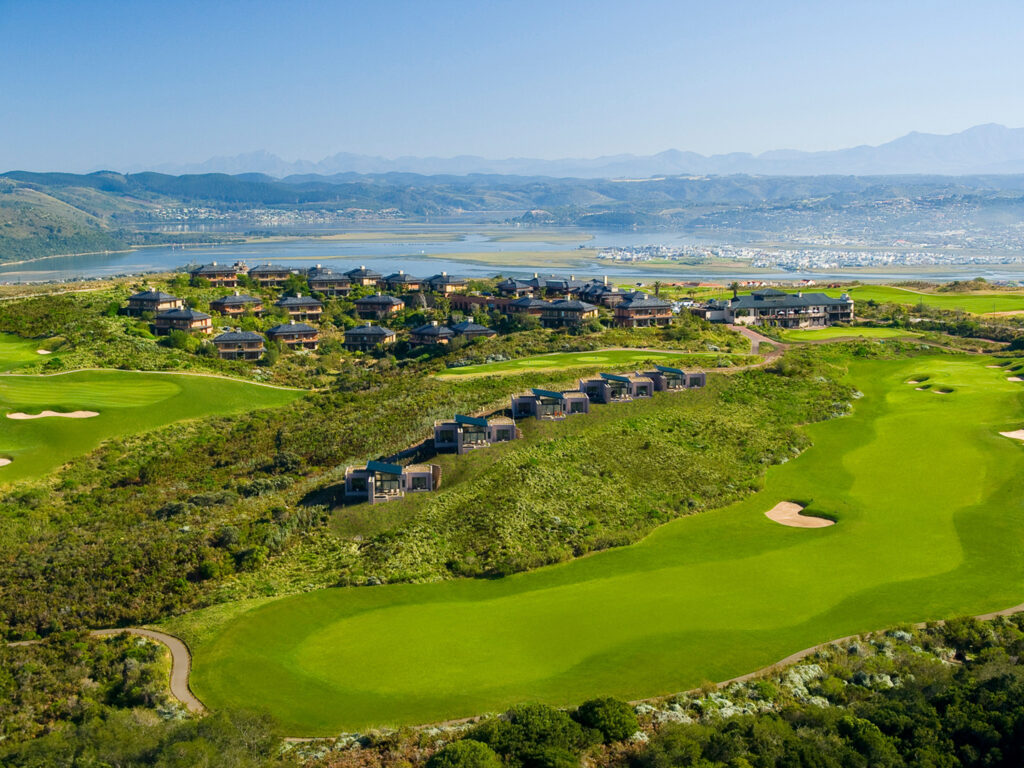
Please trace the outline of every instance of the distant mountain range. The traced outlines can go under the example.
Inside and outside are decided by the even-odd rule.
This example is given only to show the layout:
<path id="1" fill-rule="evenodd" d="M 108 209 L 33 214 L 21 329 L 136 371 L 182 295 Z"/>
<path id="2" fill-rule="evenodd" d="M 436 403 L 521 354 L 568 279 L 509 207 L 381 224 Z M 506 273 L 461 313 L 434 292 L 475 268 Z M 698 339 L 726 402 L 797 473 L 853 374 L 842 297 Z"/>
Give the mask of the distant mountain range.
<path id="1" fill-rule="evenodd" d="M 648 156 L 626 154 L 587 159 L 572 158 L 551 160 L 528 158 L 487 159 L 479 156 L 386 158 L 341 152 L 316 162 L 304 161 L 289 162 L 269 152 L 261 151 L 226 157 L 214 157 L 202 163 L 135 168 L 173 174 L 225 173 L 230 174 L 260 173 L 277 178 L 299 175 L 312 175 L 410 173 L 428 175 L 492 174 L 565 178 L 646 178 L 668 175 L 846 175 L 930 174 L 947 175 L 1024 173 L 1024 128 L 1013 128 L 987 123 L 948 136 L 915 132 L 877 146 L 866 145 L 831 151 L 774 150 L 760 154 L 736 153 L 707 156 L 675 149 Z"/>

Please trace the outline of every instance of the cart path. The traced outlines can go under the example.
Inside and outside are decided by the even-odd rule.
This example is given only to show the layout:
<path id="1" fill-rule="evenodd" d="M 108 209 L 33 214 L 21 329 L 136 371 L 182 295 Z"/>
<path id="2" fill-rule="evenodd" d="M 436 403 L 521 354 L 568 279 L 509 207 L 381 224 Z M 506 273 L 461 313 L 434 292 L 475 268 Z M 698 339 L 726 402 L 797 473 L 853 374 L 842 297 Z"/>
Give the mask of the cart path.
<path id="1" fill-rule="evenodd" d="M 170 693 L 193 714 L 202 714 L 206 712 L 206 708 L 192 692 L 189 686 L 191 667 L 191 654 L 186 644 L 178 637 L 162 632 L 145 628 L 127 627 L 118 628 L 90 630 L 88 634 L 95 637 L 103 637 L 114 636 L 125 633 L 146 638 L 161 643 L 169 650 L 171 657 L 171 666 L 169 680 Z M 11 647 L 34 645 L 41 642 L 41 640 L 28 640 L 7 643 Z"/>

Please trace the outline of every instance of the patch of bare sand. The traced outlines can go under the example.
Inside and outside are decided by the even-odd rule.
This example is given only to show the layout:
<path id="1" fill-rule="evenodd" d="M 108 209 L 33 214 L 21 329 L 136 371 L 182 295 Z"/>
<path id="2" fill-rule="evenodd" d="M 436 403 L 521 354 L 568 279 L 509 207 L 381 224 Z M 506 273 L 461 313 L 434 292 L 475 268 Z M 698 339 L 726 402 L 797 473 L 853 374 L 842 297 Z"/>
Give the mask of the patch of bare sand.
<path id="1" fill-rule="evenodd" d="M 51 351 L 49 350 L 42 349 L 38 349 L 36 354 L 45 355 L 51 354 Z"/>
<path id="2" fill-rule="evenodd" d="M 12 460 L 8 458 L 0 458 L 0 467 L 6 466 L 12 463 Z"/>
<path id="3" fill-rule="evenodd" d="M 1000 365 L 987 365 L 986 368 L 993 369 L 1001 369 L 1004 367 Z"/>
<path id="4" fill-rule="evenodd" d="M 27 420 L 50 417 L 57 417 L 77 419 L 82 419 L 96 417 L 100 413 L 93 411 L 81 410 L 70 412 L 58 412 L 50 410 L 45 410 L 37 414 L 29 414 L 21 412 L 8 413 L 7 418 L 15 420 Z"/>
<path id="5" fill-rule="evenodd" d="M 1007 381 L 1016 382 L 1020 382 L 1024 381 L 1024 378 L 1022 378 L 1018 376 L 1010 376 L 1012 377 L 1007 377 Z"/>
<path id="6" fill-rule="evenodd" d="M 998 433 L 1002 436 L 1013 439 L 1024 441 L 1024 429 L 1020 429 L 1015 431 L 1003 432 Z"/>
<path id="7" fill-rule="evenodd" d="M 835 525 L 834 521 L 823 518 L 800 514 L 804 508 L 796 503 L 783 501 L 777 504 L 770 510 L 765 513 L 767 517 L 775 522 L 791 527 L 806 528 L 820 528 Z"/>

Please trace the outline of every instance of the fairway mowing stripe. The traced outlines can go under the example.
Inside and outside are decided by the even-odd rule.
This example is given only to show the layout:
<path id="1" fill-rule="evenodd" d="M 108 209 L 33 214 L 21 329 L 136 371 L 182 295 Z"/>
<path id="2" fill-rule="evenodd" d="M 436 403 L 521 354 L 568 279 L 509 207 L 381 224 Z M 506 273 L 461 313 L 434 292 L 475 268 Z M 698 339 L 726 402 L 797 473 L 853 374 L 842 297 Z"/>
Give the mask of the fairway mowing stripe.
<path id="1" fill-rule="evenodd" d="M 133 370 L 100 368 L 81 368 L 47 374 L 32 374 L 0 373 L 0 376 L 27 378 L 47 378 L 76 373 L 93 372 L 108 372 L 146 374 L 155 374 L 179 376 L 189 376 L 218 379 L 223 380 L 280 390 L 310 392 L 315 390 L 271 384 L 216 374 L 193 372 L 166 371 Z"/>

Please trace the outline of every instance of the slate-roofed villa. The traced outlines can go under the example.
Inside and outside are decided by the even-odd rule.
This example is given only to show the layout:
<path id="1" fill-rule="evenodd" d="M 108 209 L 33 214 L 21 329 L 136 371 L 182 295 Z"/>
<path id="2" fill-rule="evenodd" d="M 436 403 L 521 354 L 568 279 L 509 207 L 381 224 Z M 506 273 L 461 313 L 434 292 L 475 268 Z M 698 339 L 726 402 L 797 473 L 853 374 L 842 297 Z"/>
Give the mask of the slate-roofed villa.
<path id="1" fill-rule="evenodd" d="M 424 281 L 406 273 L 402 269 L 383 278 L 383 285 L 389 290 L 418 291 L 422 289 Z"/>
<path id="2" fill-rule="evenodd" d="M 428 345 L 443 344 L 448 344 L 455 335 L 453 331 L 446 326 L 437 324 L 437 321 L 432 321 L 410 331 L 410 342 L 413 344 Z"/>
<path id="3" fill-rule="evenodd" d="M 460 455 L 475 449 L 486 447 L 494 443 L 511 441 L 521 437 L 513 419 L 504 416 L 478 417 L 457 415 L 451 420 L 441 420 L 434 423 L 434 448 L 439 451 L 454 451 Z"/>
<path id="4" fill-rule="evenodd" d="M 508 314 L 519 313 L 523 313 L 539 317 L 543 315 L 545 311 L 550 305 L 547 301 L 529 296 L 524 296 L 510 302 L 507 307 Z"/>
<path id="5" fill-rule="evenodd" d="M 317 329 L 305 323 L 293 321 L 272 327 L 266 332 L 268 339 L 282 344 L 291 349 L 305 349 L 314 350 L 318 348 L 319 334 Z"/>
<path id="6" fill-rule="evenodd" d="M 568 300 L 564 299 L 552 302 L 542 309 L 540 317 L 542 325 L 549 328 L 570 327 L 578 326 L 589 319 L 596 318 L 598 314 L 597 306 L 578 300 Z"/>
<path id="7" fill-rule="evenodd" d="M 245 294 L 241 294 L 237 291 L 231 295 L 220 297 L 210 302 L 210 308 L 222 315 L 230 317 L 239 316 L 251 311 L 255 316 L 261 314 L 263 309 L 262 299 Z"/>
<path id="8" fill-rule="evenodd" d="M 293 273 L 292 269 L 283 266 L 270 264 L 265 264 L 252 267 L 249 271 L 249 276 L 261 285 L 266 286 L 278 287 L 284 284 Z"/>
<path id="9" fill-rule="evenodd" d="M 492 337 L 496 335 L 495 331 L 485 326 L 469 321 L 464 321 L 450 326 L 455 335 L 464 336 L 469 339 L 480 337 Z"/>
<path id="10" fill-rule="evenodd" d="M 672 317 L 672 306 L 670 302 L 641 293 L 636 293 L 624 301 L 618 303 L 614 309 L 614 318 L 616 326 L 634 328 L 670 325 Z"/>
<path id="11" fill-rule="evenodd" d="M 457 277 L 450 275 L 446 272 L 441 273 L 430 277 L 424 281 L 432 291 L 445 295 L 465 290 L 467 286 L 467 281 L 463 278 Z"/>
<path id="12" fill-rule="evenodd" d="M 217 349 L 219 356 L 223 359 L 234 360 L 238 359 L 245 360 L 257 360 L 261 358 L 265 350 L 263 336 L 258 333 L 250 331 L 229 331 L 214 337 L 213 342 Z"/>
<path id="13" fill-rule="evenodd" d="M 497 283 L 496 290 L 500 295 L 510 297 L 520 297 L 529 295 L 535 292 L 535 288 L 529 282 L 509 277 Z"/>
<path id="14" fill-rule="evenodd" d="M 215 261 L 209 264 L 198 266 L 188 271 L 192 280 L 203 279 L 208 280 L 211 285 L 221 287 L 234 287 L 238 285 L 239 274 L 244 274 L 248 271 L 248 267 L 239 261 L 233 265 L 221 264 Z"/>
<path id="15" fill-rule="evenodd" d="M 145 291 L 137 293 L 129 297 L 127 307 L 122 311 L 125 315 L 138 316 L 146 312 L 158 313 L 183 307 L 183 300 L 170 294 L 150 288 Z"/>
<path id="16" fill-rule="evenodd" d="M 178 308 L 159 313 L 153 323 L 153 332 L 157 335 L 167 335 L 170 331 L 175 330 L 190 332 L 208 333 L 212 332 L 212 320 L 210 315 L 193 309 L 185 308 Z"/>
<path id="17" fill-rule="evenodd" d="M 367 502 L 372 504 L 390 501 L 404 497 L 406 493 L 437 491 L 441 483 L 441 470 L 439 466 L 431 464 L 402 466 L 378 461 L 370 461 L 363 467 L 346 466 L 344 492 L 346 500 L 352 502 Z"/>
<path id="18" fill-rule="evenodd" d="M 356 314 L 362 319 L 379 319 L 396 314 L 406 308 L 403 300 L 396 297 L 378 292 L 377 294 L 360 298 L 354 302 Z"/>
<path id="19" fill-rule="evenodd" d="M 319 320 L 322 314 L 323 306 L 319 300 L 311 297 L 300 294 L 294 296 L 281 297 L 274 305 L 285 310 L 291 319 L 300 320 Z"/>
<path id="20" fill-rule="evenodd" d="M 350 351 L 372 351 L 383 346 L 394 343 L 396 339 L 396 332 L 382 326 L 376 326 L 369 323 L 365 325 L 347 330 L 344 335 L 344 347 Z"/>
<path id="21" fill-rule="evenodd" d="M 513 395 L 511 399 L 511 409 L 514 418 L 536 418 L 546 420 L 559 420 L 575 414 L 589 414 L 590 400 L 586 393 L 579 391 L 560 392 L 535 388 L 529 392 Z"/>
<path id="22" fill-rule="evenodd" d="M 350 280 L 352 285 L 367 287 L 372 286 L 377 286 L 383 277 L 380 273 L 361 265 L 360 267 L 345 272 L 344 275 Z"/>
<path id="23" fill-rule="evenodd" d="M 347 276 L 335 272 L 331 269 L 318 266 L 310 271 L 307 280 L 311 290 L 326 296 L 347 296 L 351 290 L 351 281 Z"/>

